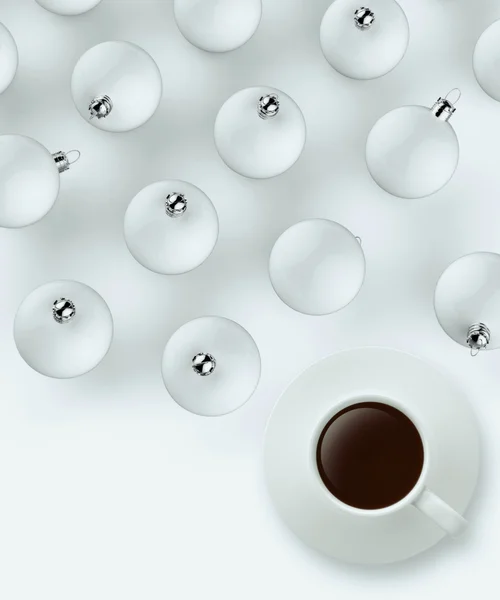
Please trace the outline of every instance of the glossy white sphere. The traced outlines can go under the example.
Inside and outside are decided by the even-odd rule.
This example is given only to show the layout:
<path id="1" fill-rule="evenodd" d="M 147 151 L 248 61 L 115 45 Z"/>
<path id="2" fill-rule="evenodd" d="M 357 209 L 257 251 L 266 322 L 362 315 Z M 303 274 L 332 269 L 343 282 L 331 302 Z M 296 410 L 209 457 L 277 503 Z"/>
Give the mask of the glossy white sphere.
<path id="1" fill-rule="evenodd" d="M 302 112 L 296 103 L 284 92 L 268 87 L 252 87 L 240 91 L 229 98 L 221 108 L 216 119 L 214 133 L 216 146 L 219 154 L 228 167 L 244 176 L 257 179 L 274 177 L 288 170 L 300 157 L 306 141 L 306 125 Z M 260 98 L 274 93 L 279 97 L 280 107 L 278 114 L 271 118 L 263 119 L 259 116 L 258 105 Z"/>
<path id="2" fill-rule="evenodd" d="M 261 364 L 259 351 L 251 335 L 240 325 L 226 318 L 211 316 L 196 319 L 183 325 L 172 335 L 165 348 L 162 361 L 162 372 L 165 385 L 169 393 L 176 402 L 185 409 L 193 413 L 204 416 L 220 416 L 231 412 L 243 405 L 251 397 L 257 386 L 260 378 Z M 201 353 L 208 353 L 216 360 L 216 366 L 212 373 L 206 376 L 198 375 L 193 368 L 193 358 Z"/>
<path id="3" fill-rule="evenodd" d="M 500 101 L 500 78 L 499 74 L 500 64 L 500 19 L 491 25 L 483 32 L 478 41 L 475 48 L 473 58 L 473 67 L 476 78 L 479 84 L 486 93 L 495 100 Z"/>
<path id="4" fill-rule="evenodd" d="M 174 0 L 174 15 L 180 31 L 189 42 L 200 49 L 211 52 L 225 52 L 233 50 L 243 45 L 253 36 L 259 25 L 262 13 L 262 7 L 261 0 L 202 0 Z"/>
<path id="5" fill-rule="evenodd" d="M 405 13 L 395 0 L 370 0 L 367 6 L 374 14 L 374 22 L 366 29 L 360 29 L 355 22 L 355 13 L 362 5 L 359 0 L 335 0 L 325 13 L 320 30 L 320 42 L 324 55 L 333 68 L 345 76 L 356 79 L 372 79 L 384 75 L 396 67 L 403 57 L 407 49 L 409 41 L 409 26 Z"/>
<path id="6" fill-rule="evenodd" d="M 71 84 L 73 99 L 78 110 L 83 118 L 97 128 L 112 132 L 122 132 L 132 130 L 144 124 L 153 116 L 159 105 L 162 94 L 162 81 L 159 69 L 151 56 L 136 44 L 120 41 L 111 41 L 102 43 L 88 50 L 79 60 L 74 69 Z M 112 102 L 112 109 L 106 117 L 90 119 L 91 115 L 89 106 L 93 99 L 108 95 Z"/>
<path id="7" fill-rule="evenodd" d="M 80 15 L 96 7 L 102 0 L 36 0 L 38 4 L 49 11 L 60 15 L 69 16 Z"/>
<path id="8" fill-rule="evenodd" d="M 435 292 L 435 310 L 438 321 L 445 332 L 454 340 L 460 344 L 467 347 L 467 339 L 469 327 L 475 323 L 484 323 L 491 330 L 491 337 L 490 342 L 486 349 L 500 348 L 500 254 L 485 252 L 477 252 L 462 257 L 451 264 L 440 277 Z"/>
<path id="9" fill-rule="evenodd" d="M 8 29 L 0 22 L 0 93 L 4 92 L 12 82 L 17 71 L 18 63 L 18 53 L 17 46 L 13 37 Z"/>
<path id="10" fill-rule="evenodd" d="M 269 265 L 270 278 L 276 292 L 283 302 L 296 311 L 310 315 L 325 315 L 338 311 L 350 303 L 358 293 L 362 286 L 365 274 L 365 258 L 360 243 L 351 232 L 338 223 L 324 219 L 312 219 L 297 223 L 288 229 L 279 237 L 272 250 Z"/>
<path id="11" fill-rule="evenodd" d="M 219 227 L 217 212 L 209 198 L 197 187 L 184 181 L 168 180 L 151 184 L 139 192 L 130 203 L 125 215 L 124 232 L 127 245 L 131 253 L 140 264 L 154 272 L 170 275 L 184 273 L 196 268 L 208 258 L 217 242 Z M 187 203 L 186 212 L 174 218 L 167 213 L 165 204 L 169 194 L 183 194 Z"/>
<path id="12" fill-rule="evenodd" d="M 431 195 L 445 186 L 454 174 L 459 161 L 459 143 L 454 130 L 450 123 L 437 118 L 430 109 L 422 106 L 404 106 L 388 113 L 378 120 L 369 134 L 366 147 L 366 161 L 370 174 L 379 186 L 392 195 L 403 198 L 419 198 Z"/>
<path id="13" fill-rule="evenodd" d="M 0 227 L 13 228 L 18 228 L 30 225 L 36 222 L 46 215 L 53 206 L 59 193 L 60 179 L 59 171 L 50 152 L 38 142 L 30 138 L 19 135 L 1 135 L 0 140 Z"/>
<path id="14" fill-rule="evenodd" d="M 55 281 L 41 286 L 32 292 L 23 302 L 19 308 L 15 319 L 14 328 L 15 343 L 21 356 L 29 366 L 40 373 L 49 377 L 64 379 L 79 376 L 91 370 L 99 364 L 108 351 L 113 337 L 113 321 L 109 308 L 100 295 L 87 285 L 73 281 Z M 53 304 L 63 298 L 69 300 L 75 305 L 75 316 L 70 320 L 63 323 L 57 322 L 53 314 Z"/>

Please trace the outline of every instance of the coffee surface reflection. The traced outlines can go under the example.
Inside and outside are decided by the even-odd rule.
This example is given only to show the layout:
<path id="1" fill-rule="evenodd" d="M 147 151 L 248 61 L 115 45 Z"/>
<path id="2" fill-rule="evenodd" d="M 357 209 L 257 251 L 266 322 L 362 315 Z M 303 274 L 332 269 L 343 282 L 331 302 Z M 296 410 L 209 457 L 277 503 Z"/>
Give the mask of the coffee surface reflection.
<path id="1" fill-rule="evenodd" d="M 389 405 L 379 402 L 362 402 L 348 407 L 336 414 L 325 426 L 319 438 L 316 456 L 318 471 L 327 489 L 338 499 L 346 504 L 359 509 L 371 510 L 384 508 L 399 502 L 413 489 L 420 477 L 424 462 L 424 448 L 419 432 L 413 423 L 404 413 Z"/>

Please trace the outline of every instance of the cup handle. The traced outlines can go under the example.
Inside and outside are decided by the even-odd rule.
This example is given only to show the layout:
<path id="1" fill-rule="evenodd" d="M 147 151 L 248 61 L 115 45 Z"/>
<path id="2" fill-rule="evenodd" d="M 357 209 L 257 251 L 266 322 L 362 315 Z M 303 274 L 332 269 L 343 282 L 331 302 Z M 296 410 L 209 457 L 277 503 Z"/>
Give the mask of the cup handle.
<path id="1" fill-rule="evenodd" d="M 413 503 L 415 507 L 432 520 L 448 534 L 453 537 L 459 536 L 466 528 L 468 524 L 463 517 L 429 489 L 425 488 L 418 498 Z"/>

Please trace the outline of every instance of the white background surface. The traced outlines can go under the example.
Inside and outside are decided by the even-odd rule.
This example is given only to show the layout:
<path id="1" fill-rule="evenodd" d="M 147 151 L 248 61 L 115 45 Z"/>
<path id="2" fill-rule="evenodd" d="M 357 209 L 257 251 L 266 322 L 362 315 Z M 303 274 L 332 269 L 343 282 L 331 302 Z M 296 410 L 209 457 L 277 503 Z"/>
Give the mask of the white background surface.
<path id="1" fill-rule="evenodd" d="M 171 1 L 104 0 L 95 10 L 79 17 L 59 17 L 44 10 L 32 0 L 0 0 L 0 20 L 12 31 L 20 51 L 20 68 L 13 84 L 0 98 L 0 132 L 31 135 L 52 150 L 79 148 L 83 159 L 62 177 L 61 195 L 53 211 L 41 222 L 24 230 L 0 230 L 0 596 L 8 600 L 68 600 L 232 598 L 391 599 L 492 598 L 496 592 L 500 533 L 499 352 L 486 353 L 475 359 L 442 332 L 433 313 L 433 290 L 440 273 L 455 258 L 476 250 L 500 251 L 499 148 L 500 105 L 487 97 L 474 80 L 471 65 L 474 45 L 481 32 L 500 15 L 498 0 L 402 0 L 410 23 L 411 43 L 403 62 L 391 74 L 368 83 L 346 79 L 330 69 L 319 48 L 319 24 L 330 0 L 264 0 L 264 17 L 256 36 L 244 47 L 226 55 L 209 55 L 189 45 L 175 28 Z M 443 542 L 426 554 L 405 563 L 379 568 L 356 567 L 325 560 L 295 540 L 276 517 L 263 485 L 261 450 L 266 418 L 281 392 L 304 368 L 334 351 L 364 345 L 383 345 L 416 353 L 444 369 L 470 395 L 480 422 L 484 453 L 482 478 L 468 516 L 472 525 L 465 539 Z M 172 332 L 185 321 L 204 314 L 219 314 L 238 321 L 254 336 L 263 357 L 263 377 L 257 393 L 245 407 L 225 418 L 206 419 L 184 412 L 167 395 L 160 374 L 161 351 Z M 116 337 L 110 353 L 94 372 L 73 381 L 53 381 L 30 370 L 17 354 L 11 331 L 16 308 L 31 290 L 46 281 L 71 277 L 93 286 L 106 299 L 115 317 Z M 379 190 L 364 165 L 364 143 L 370 127 L 384 112 L 403 104 L 428 105 L 457 85 L 464 93 L 452 122 L 462 145 L 460 163 L 454 179 L 443 191 L 425 200 L 398 200 Z M 322 216 L 337 220 L 362 238 L 367 260 L 366 284 L 354 302 L 335 316 L 316 318 L 294 313 L 275 296 L 267 275 L 268 256 L 277 235 L 299 219 Z M 218 209 L 222 234 L 214 253 L 200 269 L 184 276 L 164 277 L 144 270 L 128 253 L 122 235 L 123 216 L 130 199 L 145 185 L 163 178 L 184 178 L 206 191 Z M 218 108 L 237 89 L 260 84 L 275 86 L 291 95 L 303 110 L 309 130 L 305 152 L 293 169 L 272 181 L 250 181 L 232 173 L 218 157 L 211 133 Z M 140 130 L 125 134 L 103 133 L 84 122 L 72 105 L 69 83 L 73 65 L 86 49 L 108 39 L 125 39 L 143 46 L 156 59 L 164 78 L 164 97 L 157 115 Z"/>

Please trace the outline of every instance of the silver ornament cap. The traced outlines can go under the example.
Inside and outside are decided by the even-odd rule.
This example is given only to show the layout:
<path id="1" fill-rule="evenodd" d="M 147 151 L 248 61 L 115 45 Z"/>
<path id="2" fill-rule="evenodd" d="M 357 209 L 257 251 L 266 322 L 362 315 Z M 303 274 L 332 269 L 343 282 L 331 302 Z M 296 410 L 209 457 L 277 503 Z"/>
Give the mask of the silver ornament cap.
<path id="1" fill-rule="evenodd" d="M 96 118 L 99 119 L 106 118 L 111 112 L 113 108 L 113 104 L 109 96 L 103 95 L 104 96 L 99 96 L 93 99 L 89 105 L 90 119 Z"/>
<path id="2" fill-rule="evenodd" d="M 267 94 L 269 95 L 263 96 L 259 99 L 258 108 L 258 112 L 259 116 L 263 119 L 267 119 L 275 117 L 279 113 L 280 107 L 280 103 L 279 98 L 277 94 Z"/>
<path id="3" fill-rule="evenodd" d="M 53 317 L 56 322 L 60 324 L 64 324 L 69 322 L 75 317 L 76 311 L 75 304 L 71 300 L 64 298 L 60 298 L 54 302 L 52 309 Z"/>
<path id="4" fill-rule="evenodd" d="M 184 194 L 180 193 L 170 193 L 167 197 L 165 203 L 165 208 L 166 214 L 172 218 L 177 218 L 181 216 L 186 212 L 187 208 L 187 200 Z"/>
<path id="5" fill-rule="evenodd" d="M 60 151 L 53 153 L 52 156 L 60 174 L 70 169 L 70 166 L 79 160 L 81 155 L 80 151 L 76 150 L 71 150 L 67 152 Z M 73 153 L 77 154 L 76 158 L 71 161 L 68 156 Z"/>
<path id="6" fill-rule="evenodd" d="M 461 91 L 457 88 L 453 88 L 444 98 L 440 97 L 438 99 L 431 108 L 431 112 L 439 119 L 445 122 L 449 120 L 456 110 L 455 104 L 458 102 L 461 96 Z M 447 98 L 454 92 L 457 92 L 457 96 L 455 101 L 453 102 Z"/>
<path id="7" fill-rule="evenodd" d="M 375 20 L 375 15 L 369 8 L 361 7 L 355 11 L 354 18 L 354 22 L 357 28 L 364 31 L 370 28 L 373 24 Z"/>
<path id="8" fill-rule="evenodd" d="M 192 362 L 192 367 L 194 371 L 197 375 L 203 376 L 207 376 L 212 374 L 216 367 L 216 360 L 211 354 L 207 353 L 199 353 L 193 357 Z"/>
<path id="9" fill-rule="evenodd" d="M 466 339 L 467 344 L 471 349 L 471 355 L 476 356 L 481 350 L 485 350 L 489 344 L 491 337 L 491 333 L 489 329 L 485 324 L 481 323 L 477 323 L 470 326 L 468 331 L 467 340 Z"/>

